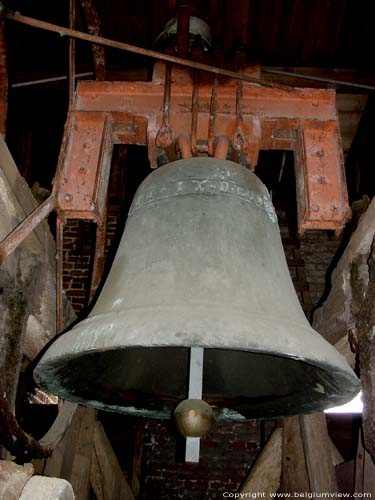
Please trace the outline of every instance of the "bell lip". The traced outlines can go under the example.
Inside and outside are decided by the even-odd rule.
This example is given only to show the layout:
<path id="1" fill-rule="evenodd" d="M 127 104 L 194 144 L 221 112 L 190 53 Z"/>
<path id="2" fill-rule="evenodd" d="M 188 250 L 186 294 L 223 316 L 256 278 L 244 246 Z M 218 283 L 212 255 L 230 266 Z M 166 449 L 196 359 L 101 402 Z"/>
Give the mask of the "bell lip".
<path id="1" fill-rule="evenodd" d="M 188 312 L 183 316 L 184 306 L 180 308 L 177 315 L 173 316 L 175 322 L 171 321 L 170 308 L 160 307 L 157 315 L 155 307 L 149 315 L 144 311 L 124 309 L 119 312 L 112 312 L 90 317 L 79 323 L 71 330 L 59 336 L 42 357 L 34 372 L 34 379 L 47 389 L 65 399 L 73 400 L 84 405 L 131 415 L 139 415 L 158 418 L 170 418 L 170 412 L 155 411 L 104 404 L 99 401 L 89 402 L 85 399 L 70 393 L 54 379 L 54 375 L 66 360 L 78 359 L 86 354 L 122 349 L 141 348 L 160 348 L 177 347 L 186 348 L 197 346 L 209 349 L 218 349 L 266 354 L 303 362 L 323 370 L 342 388 L 338 394 L 328 395 L 310 409 L 306 409 L 299 414 L 312 413 L 347 402 L 359 392 L 360 384 L 356 376 L 340 353 L 319 334 L 311 328 L 304 316 L 297 325 L 300 336 L 297 349 L 291 352 L 291 345 L 287 348 L 289 331 L 292 325 L 290 321 L 279 321 L 278 325 L 274 325 L 274 319 L 249 312 L 245 316 L 253 321 L 246 332 L 240 331 L 239 325 L 243 325 L 243 316 L 238 320 L 239 311 L 234 315 L 226 326 L 221 323 L 213 324 L 212 318 L 220 318 L 220 315 L 209 314 L 209 323 L 215 334 L 208 336 L 204 318 L 207 314 L 207 308 L 196 308 L 194 316 L 200 327 L 193 321 L 188 322 Z M 274 342 L 278 338 L 278 343 L 271 344 L 269 337 L 260 337 L 253 333 L 260 330 L 272 324 L 275 331 Z M 189 342 L 185 336 L 175 336 L 173 331 L 178 333 L 183 323 L 189 332 Z M 148 325 L 148 338 L 142 338 L 140 318 Z M 283 413 L 263 418 L 276 418 L 297 413 L 286 409 Z M 165 319 L 169 319 L 168 330 L 161 335 L 159 329 L 166 324 Z M 219 345 L 220 339 L 226 341 L 226 345 Z M 257 415 L 245 419 L 261 418 Z M 244 419 L 239 417 L 226 419 Z M 138 328 L 133 327 L 138 323 Z"/>
<path id="2" fill-rule="evenodd" d="M 215 421 L 229 421 L 282 418 L 294 415 L 302 415 L 320 412 L 328 408 L 338 406 L 346 403 L 353 399 L 359 392 L 361 387 L 360 381 L 352 370 L 346 373 L 339 369 L 333 369 L 331 365 L 311 361 L 305 359 L 287 356 L 276 352 L 251 351 L 240 349 L 229 349 L 286 358 L 292 361 L 302 361 L 307 364 L 330 373 L 332 378 L 339 382 L 341 386 L 345 388 L 345 392 L 328 394 L 320 400 L 306 405 L 304 409 L 297 413 L 292 407 L 289 412 L 286 406 L 285 411 L 273 414 L 246 416 L 234 410 L 212 406 L 214 413 Z M 152 410 L 148 408 L 136 407 L 130 404 L 126 406 L 110 405 L 98 400 L 88 400 L 67 390 L 60 383 L 56 384 L 53 372 L 57 370 L 59 364 L 72 359 L 70 354 L 65 355 L 50 361 L 40 362 L 34 370 L 34 378 L 36 382 L 46 389 L 62 398 L 88 407 L 92 407 L 101 410 L 119 413 L 130 416 L 139 416 L 147 418 L 170 419 L 178 405 L 172 410 Z M 104 350 L 96 350 L 96 352 L 106 352 L 118 349 L 112 348 Z M 84 356 L 87 352 L 76 353 L 77 359 Z M 129 349 L 146 346 L 128 346 L 124 349 Z M 177 346 L 187 348 L 191 346 Z M 180 404 L 185 400 L 181 399 Z M 228 350 L 226 347 L 221 349 Z"/>

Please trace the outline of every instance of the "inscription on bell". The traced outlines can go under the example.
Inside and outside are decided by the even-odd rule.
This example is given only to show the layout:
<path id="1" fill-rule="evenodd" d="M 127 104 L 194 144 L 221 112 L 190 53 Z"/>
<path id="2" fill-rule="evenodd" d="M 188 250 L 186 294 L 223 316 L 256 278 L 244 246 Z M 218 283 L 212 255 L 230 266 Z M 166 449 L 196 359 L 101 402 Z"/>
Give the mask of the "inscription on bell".
<path id="1" fill-rule="evenodd" d="M 131 215 L 140 208 L 161 200 L 183 195 L 197 194 L 214 195 L 224 195 L 237 198 L 250 203 L 265 211 L 267 215 L 273 223 L 277 223 L 277 217 L 268 193 L 264 193 L 260 194 L 245 188 L 229 180 L 224 181 L 216 178 L 206 178 L 192 179 L 192 178 L 169 183 L 159 188 L 154 187 L 148 191 L 144 191 L 136 195 L 130 210 L 129 215 Z"/>

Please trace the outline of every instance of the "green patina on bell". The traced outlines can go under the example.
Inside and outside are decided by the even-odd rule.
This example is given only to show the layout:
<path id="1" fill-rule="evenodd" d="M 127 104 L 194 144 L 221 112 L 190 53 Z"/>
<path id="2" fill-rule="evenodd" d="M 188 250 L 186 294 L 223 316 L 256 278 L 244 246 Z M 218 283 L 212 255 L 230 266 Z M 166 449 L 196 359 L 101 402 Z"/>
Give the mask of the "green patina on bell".
<path id="1" fill-rule="evenodd" d="M 99 408 L 131 414 L 167 418 L 187 393 L 189 347 L 204 347 L 204 358 L 202 398 L 210 404 L 219 418 L 268 418 L 315 412 L 347 402 L 359 391 L 359 382 L 342 356 L 310 327 L 299 303 L 287 267 L 276 217 L 267 189 L 253 173 L 233 162 L 208 158 L 192 158 L 174 162 L 156 170 L 139 187 L 131 207 L 125 230 L 110 273 L 99 298 L 88 318 L 57 339 L 44 355 L 35 371 L 35 378 L 44 387 L 63 398 Z"/>

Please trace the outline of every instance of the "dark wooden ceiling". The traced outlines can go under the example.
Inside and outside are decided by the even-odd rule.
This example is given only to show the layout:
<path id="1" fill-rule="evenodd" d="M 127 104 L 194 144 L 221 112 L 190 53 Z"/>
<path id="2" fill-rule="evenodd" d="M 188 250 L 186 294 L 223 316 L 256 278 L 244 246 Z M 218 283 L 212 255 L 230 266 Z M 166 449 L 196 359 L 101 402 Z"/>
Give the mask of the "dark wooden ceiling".
<path id="1" fill-rule="evenodd" d="M 190 0 L 192 14 L 204 19 L 211 27 L 215 46 L 220 47 L 227 60 L 231 58 L 234 48 L 243 45 L 249 60 L 257 61 L 264 65 L 283 66 L 312 66 L 328 68 L 354 68 L 372 71 L 375 66 L 375 60 L 372 56 L 375 2 L 370 1 L 338 0 Z M 144 47 L 152 48 L 153 42 L 164 26 L 176 14 L 176 0 L 96 0 L 103 36 Z M 8 38 L 11 80 L 18 81 L 28 75 L 56 73 L 67 70 L 67 40 L 56 35 L 13 23 L 8 24 Z M 46 0 L 8 0 L 9 8 L 40 19 L 67 26 L 68 20 L 69 0 L 54 2 Z M 108 65 L 147 65 L 151 62 L 114 50 L 106 50 Z M 89 45 L 81 41 L 77 46 L 77 63 L 83 67 L 91 65 L 91 54 Z M 77 28 L 87 32 L 80 6 L 80 1 L 76 0 L 77 8 Z"/>
<path id="2" fill-rule="evenodd" d="M 285 70 L 298 70 L 318 76 L 328 76 L 341 80 L 361 82 L 371 86 L 375 85 L 374 33 L 375 1 L 352 0 L 190 0 L 191 14 L 202 18 L 211 26 L 215 48 L 220 48 L 224 58 L 224 66 L 230 67 L 234 60 L 235 48 L 244 46 L 248 62 L 258 62 L 263 66 L 280 67 Z M 48 188 L 53 175 L 68 103 L 66 82 L 60 82 L 10 90 L 10 98 L 8 139 L 13 153 L 25 177 L 38 180 Z M 68 74 L 68 38 L 7 20 L 7 35 L 10 84 Z M 101 34 L 105 37 L 147 48 L 153 48 L 153 42 L 165 25 L 176 13 L 176 0 L 93 0 L 97 8 L 101 25 Z M 364 194 L 373 195 L 375 183 L 370 152 L 374 139 L 374 126 L 375 113 L 373 103 L 364 115 L 366 119 L 355 136 L 360 117 L 366 102 L 366 95 L 339 96 L 338 104 L 345 154 L 349 154 L 347 165 L 348 186 L 352 200 Z M 112 49 L 106 49 L 107 79 L 144 79 L 151 74 L 153 60 Z M 69 11 L 69 0 L 7 0 L 8 8 L 23 14 L 68 27 Z M 77 72 L 94 70 L 91 44 L 77 40 L 76 47 Z M 280 77 L 263 72 L 261 76 L 292 85 L 327 87 L 325 83 Z M 80 0 L 76 0 L 76 29 L 88 32 Z M 338 86 L 338 92 L 373 94 L 373 90 L 367 90 Z M 21 153 L 30 149 L 32 143 L 31 154 Z"/>

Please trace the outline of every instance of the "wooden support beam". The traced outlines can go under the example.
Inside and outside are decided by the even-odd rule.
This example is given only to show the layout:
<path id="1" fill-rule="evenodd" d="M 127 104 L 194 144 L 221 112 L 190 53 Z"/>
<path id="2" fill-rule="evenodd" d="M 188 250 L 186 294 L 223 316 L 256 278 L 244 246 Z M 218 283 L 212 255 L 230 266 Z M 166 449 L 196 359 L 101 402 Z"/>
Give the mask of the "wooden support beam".
<path id="1" fill-rule="evenodd" d="M 281 479 L 279 491 L 287 493 L 296 493 L 309 492 L 310 488 L 304 452 L 304 448 L 301 435 L 300 420 L 298 416 L 294 416 L 281 419 L 280 424 L 283 428 L 282 459 L 282 464 Z"/>
<path id="2" fill-rule="evenodd" d="M 96 410 L 89 408 L 80 407 L 76 410 L 72 419 L 68 430 L 62 440 L 53 452 L 52 456 L 46 461 L 46 465 L 44 471 L 44 475 L 51 477 L 59 477 L 65 479 L 71 483 L 77 500 L 90 500 L 90 482 L 91 460 L 93 449 L 94 432 L 96 421 Z"/>
<path id="3" fill-rule="evenodd" d="M 361 429 L 359 435 L 355 466 L 355 474 L 354 493 L 359 494 L 364 493 L 368 493 L 375 494 L 375 466 L 374 462 L 371 457 L 371 456 L 363 446 L 363 438 Z"/>
<path id="4" fill-rule="evenodd" d="M 110 443 L 100 423 L 97 421 L 94 429 L 93 452 L 91 466 L 90 478 L 92 487 L 98 500 L 134 500 L 134 496 L 126 480 Z"/>
<path id="5" fill-rule="evenodd" d="M 301 432 L 303 441 L 304 451 L 311 493 L 333 493 L 338 492 L 338 487 L 333 464 L 331 450 L 331 441 L 327 429 L 326 419 L 324 413 L 316 413 L 318 414 L 306 415 L 300 417 Z"/>
<path id="6" fill-rule="evenodd" d="M 373 125 L 375 117 L 375 100 L 373 95 L 369 95 L 368 99 L 355 133 L 348 156 L 346 160 L 346 169 L 348 184 L 349 195 L 351 199 L 357 199 L 361 196 L 363 192 L 369 192 L 368 187 L 373 186 L 374 180 L 374 176 L 371 158 L 373 155 L 373 146 L 375 137 L 375 133 Z"/>
<path id="7" fill-rule="evenodd" d="M 240 493 L 254 493 L 263 492 L 267 495 L 261 498 L 272 499 L 271 495 L 277 492 L 280 485 L 282 454 L 283 428 L 276 428 L 262 450 L 251 470 L 241 489 Z"/>
<path id="8" fill-rule="evenodd" d="M 364 407 L 363 416 L 364 439 L 367 450 L 375 457 L 375 425 L 373 417 L 375 409 L 375 344 L 373 338 L 373 334 L 375 327 L 375 311 L 374 307 L 375 295 L 375 250 L 374 246 L 375 230 L 375 197 L 360 219 L 357 227 L 332 275 L 331 281 L 332 285 L 330 293 L 325 303 L 316 312 L 314 316 L 313 325 L 327 340 L 334 344 L 338 343 L 347 337 L 350 331 L 353 341 L 353 348 L 359 350 Z"/>
<path id="9" fill-rule="evenodd" d="M 352 310 L 356 317 L 356 330 L 359 346 L 359 356 L 361 377 L 363 408 L 362 416 L 365 447 L 375 461 L 375 423 L 374 419 L 375 405 L 375 340 L 374 338 L 375 330 L 375 239 L 374 238 L 371 251 L 369 257 L 358 260 L 357 265 L 353 268 L 352 279 L 354 299 L 352 303 Z"/>
<path id="10" fill-rule="evenodd" d="M 343 457 L 330 437 L 331 449 L 331 454 L 332 462 L 335 467 L 345 462 L 345 461 Z"/>
<path id="11" fill-rule="evenodd" d="M 360 220 L 357 227 L 337 265 L 331 276 L 331 290 L 327 299 L 321 307 L 315 311 L 313 322 L 313 327 L 323 335 L 330 343 L 335 344 L 347 337 L 349 329 L 355 326 L 356 320 L 351 309 L 352 298 L 352 288 L 351 275 L 353 262 L 361 256 L 366 259 L 370 253 L 371 247 L 375 234 L 375 197 Z"/>

